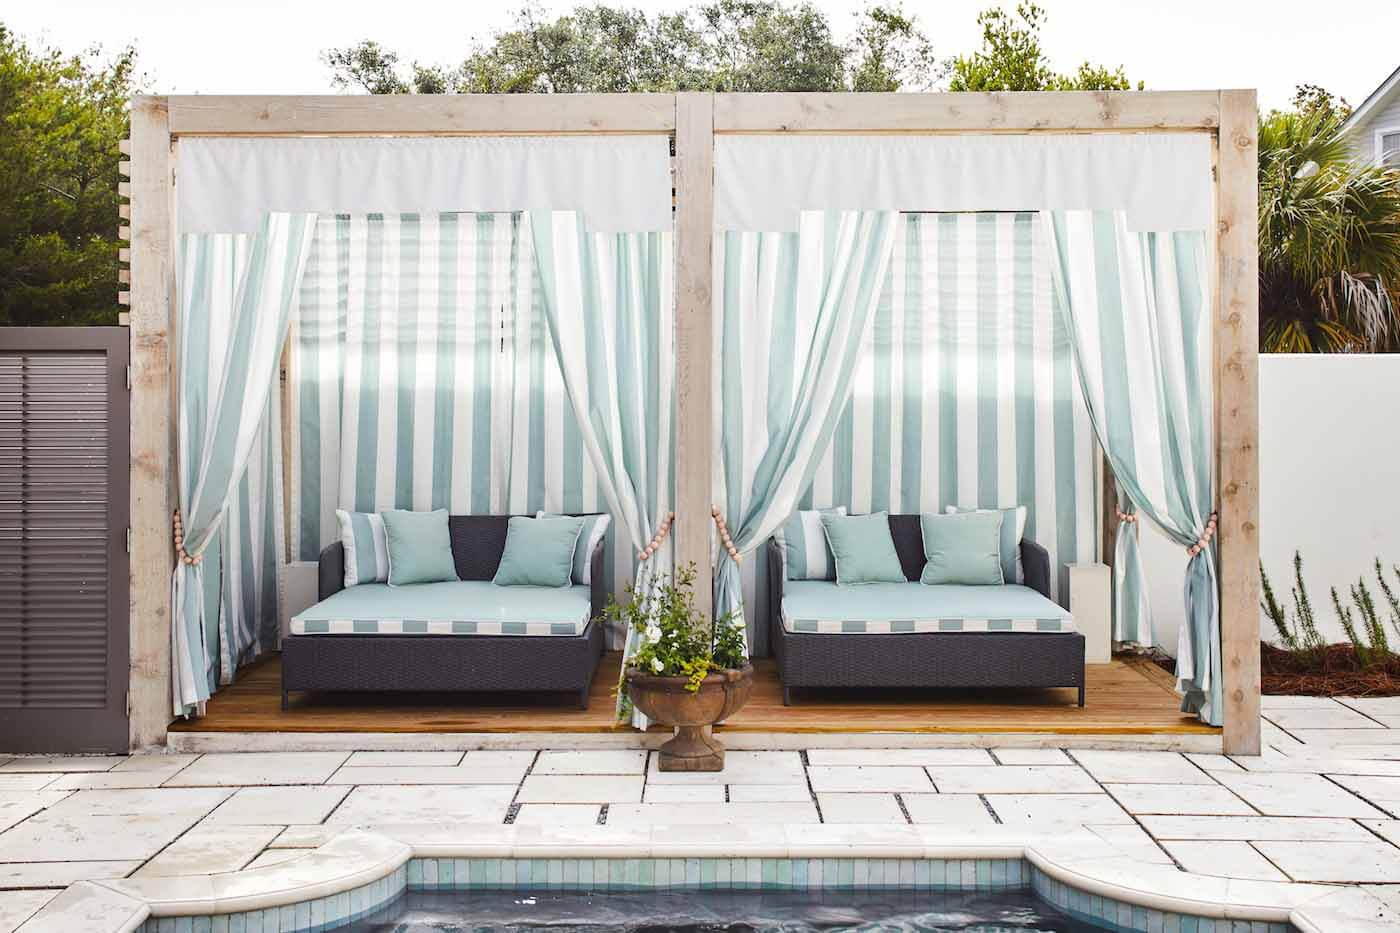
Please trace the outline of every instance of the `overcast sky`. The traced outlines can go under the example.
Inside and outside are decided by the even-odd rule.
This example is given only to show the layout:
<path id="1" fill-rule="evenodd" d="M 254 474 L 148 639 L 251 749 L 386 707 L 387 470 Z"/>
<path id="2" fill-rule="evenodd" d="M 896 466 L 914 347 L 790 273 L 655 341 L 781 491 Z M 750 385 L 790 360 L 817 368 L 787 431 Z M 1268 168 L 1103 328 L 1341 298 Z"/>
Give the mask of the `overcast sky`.
<path id="1" fill-rule="evenodd" d="M 0 21 L 25 37 L 72 51 L 96 44 L 113 47 L 134 43 L 156 91 L 190 93 L 311 93 L 332 91 L 320 51 L 370 37 L 399 52 L 405 60 L 448 63 L 460 61 L 472 38 L 486 38 L 508 23 L 519 2 L 339 0 L 49 0 L 6 0 Z M 1044 43 L 1057 69 L 1070 70 L 1083 60 L 1126 67 L 1130 77 L 1158 90 L 1227 87 L 1257 87 L 1264 107 L 1286 104 L 1296 83 L 1320 84 L 1358 104 L 1400 64 L 1400 1 L 1382 0 L 1038 0 L 1049 14 Z M 971 51 L 979 42 L 976 14 L 995 0 L 911 0 L 903 6 L 917 17 L 940 57 Z M 867 0 L 816 0 L 843 37 Z M 667 11 L 685 5 L 676 0 L 618 0 L 620 5 Z M 576 4 L 545 0 L 545 10 L 562 13 Z"/>

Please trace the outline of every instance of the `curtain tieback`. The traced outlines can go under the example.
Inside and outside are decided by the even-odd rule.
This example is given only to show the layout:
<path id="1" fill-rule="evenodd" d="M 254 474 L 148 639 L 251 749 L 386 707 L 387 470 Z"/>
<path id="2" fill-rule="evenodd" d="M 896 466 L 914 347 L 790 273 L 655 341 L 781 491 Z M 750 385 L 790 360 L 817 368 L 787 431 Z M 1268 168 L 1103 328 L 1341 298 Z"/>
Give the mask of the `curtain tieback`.
<path id="1" fill-rule="evenodd" d="M 1218 513 L 1212 512 L 1209 517 L 1204 530 L 1202 534 L 1193 545 L 1187 548 L 1187 552 L 1190 557 L 1194 557 L 1206 549 L 1210 541 L 1213 537 L 1217 529 Z"/>
<path id="2" fill-rule="evenodd" d="M 1139 517 L 1136 513 L 1129 513 L 1117 508 L 1116 513 L 1117 519 L 1121 522 L 1129 524 L 1136 523 Z"/>
<path id="3" fill-rule="evenodd" d="M 638 552 L 638 562 L 648 560 L 659 548 L 669 531 L 675 516 L 674 511 L 670 511 L 661 521 L 655 534 L 645 548 Z"/>
<path id="4" fill-rule="evenodd" d="M 715 506 L 712 509 L 712 515 L 721 541 L 731 559 L 737 564 L 742 564 L 743 559 L 742 555 L 735 546 L 719 507 Z"/>
<path id="5" fill-rule="evenodd" d="M 175 510 L 173 514 L 173 541 L 178 561 L 183 564 L 192 566 L 202 564 L 202 555 L 192 555 L 183 547 L 184 539 L 182 520 L 179 511 Z"/>

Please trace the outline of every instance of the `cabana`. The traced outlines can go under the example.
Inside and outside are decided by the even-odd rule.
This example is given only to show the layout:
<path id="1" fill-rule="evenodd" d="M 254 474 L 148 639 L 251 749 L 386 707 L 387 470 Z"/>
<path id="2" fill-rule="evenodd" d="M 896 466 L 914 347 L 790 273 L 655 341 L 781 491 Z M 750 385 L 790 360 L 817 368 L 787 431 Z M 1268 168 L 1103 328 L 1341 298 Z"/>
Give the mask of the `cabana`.
<path id="1" fill-rule="evenodd" d="M 343 423 L 347 401 L 295 391 L 330 381 L 307 366 L 362 364 L 370 340 L 302 313 L 347 287 L 512 308 L 469 343 L 498 342 L 489 399 L 446 392 L 434 377 L 453 345 L 434 327 L 418 328 L 411 356 L 382 355 L 375 378 L 417 387 L 356 423 L 387 427 L 410 459 L 408 491 L 364 491 L 379 506 L 463 502 L 466 513 L 610 510 L 616 523 L 610 577 L 630 579 L 635 551 L 643 574 L 694 562 L 706 610 L 715 576 L 719 611 L 740 610 L 745 561 L 799 504 L 917 512 L 948 505 L 1003 506 L 1039 495 L 1037 539 L 1054 543 L 1055 566 L 1100 554 L 1098 442 L 1122 496 L 1114 517 L 1146 515 L 1191 551 L 1188 708 L 1221 725 L 1225 752 L 1258 753 L 1255 148 L 1253 91 L 1163 93 L 654 95 L 267 98 L 143 97 L 134 101 L 128 166 L 132 364 L 132 747 L 164 740 L 173 696 L 200 699 L 200 673 L 187 664 L 202 598 L 194 568 L 224 521 L 241 521 L 248 550 L 306 560 L 319 549 L 346 478 L 385 475 L 345 464 L 347 450 L 379 458 L 379 449 L 298 430 L 301 425 Z M 945 316 L 954 342 L 912 343 L 905 297 L 948 283 L 940 309 L 978 300 L 977 263 L 991 263 L 985 300 L 1012 303 L 1011 330 L 959 333 L 955 309 Z M 518 450 L 486 445 L 464 481 L 416 427 L 505 425 Z M 256 356 L 269 378 L 232 389 L 209 349 L 233 344 Z M 388 237 L 427 287 L 367 272 Z M 218 637 L 227 667 L 276 638 L 270 628 Z M 1117 533 L 1123 625 L 1134 617 L 1131 530 Z M 479 295 L 452 292 L 447 255 L 482 264 Z M 776 337 L 797 333 L 788 387 L 767 382 Z M 767 651 L 755 576 L 747 621 L 751 648 Z M 245 330 L 215 331 L 199 316 L 220 303 Z M 929 370 L 954 374 L 937 395 L 903 380 Z M 1046 417 L 1048 448 L 1017 447 L 1036 432 L 1016 429 Z M 915 362 L 949 347 L 972 366 Z M 177 573 L 170 517 L 184 504 Z M 1007 438 L 1005 453 L 976 456 L 987 438 Z M 255 290 L 234 268 L 267 267 Z M 284 352 L 287 392 L 270 386 Z M 267 578 L 239 596 L 266 600 Z M 1058 326 L 1043 314 L 1053 300 L 1063 312 Z M 621 442 L 623 422 L 644 436 Z M 957 266 L 972 265 L 961 295 Z M 664 190 L 674 184 L 674 227 Z M 312 491 L 311 476 L 337 492 Z M 646 340 L 610 342 L 623 331 Z"/>

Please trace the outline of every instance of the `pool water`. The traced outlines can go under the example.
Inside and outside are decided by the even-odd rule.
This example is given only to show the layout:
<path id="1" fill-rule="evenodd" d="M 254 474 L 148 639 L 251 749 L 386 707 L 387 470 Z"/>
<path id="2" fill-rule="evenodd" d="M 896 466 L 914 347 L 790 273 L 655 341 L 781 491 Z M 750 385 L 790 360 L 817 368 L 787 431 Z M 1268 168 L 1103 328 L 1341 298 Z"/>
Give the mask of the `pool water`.
<path id="1" fill-rule="evenodd" d="M 446 933 L 458 931 L 628 931 L 632 933 L 673 930 L 712 933 L 759 931 L 925 931 L 935 933 L 1091 933 L 1102 930 L 1066 915 L 1029 892 L 786 892 L 776 893 L 712 891 L 615 893 L 478 891 L 467 893 L 410 892 L 375 915 L 346 929 L 355 933 Z"/>

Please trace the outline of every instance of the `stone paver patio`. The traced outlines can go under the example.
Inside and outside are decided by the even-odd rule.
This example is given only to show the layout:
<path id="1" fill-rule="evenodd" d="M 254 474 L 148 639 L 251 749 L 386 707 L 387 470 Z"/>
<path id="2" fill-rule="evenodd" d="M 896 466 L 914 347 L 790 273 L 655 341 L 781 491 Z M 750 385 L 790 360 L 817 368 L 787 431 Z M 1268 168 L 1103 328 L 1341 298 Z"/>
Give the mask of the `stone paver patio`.
<path id="1" fill-rule="evenodd" d="M 416 823 L 511 823 L 545 825 L 927 824 L 960 830 L 1003 823 L 1036 832 L 1089 831 L 1128 859 L 1224 878 L 1362 885 L 1394 906 L 1400 898 L 1400 699 L 1265 698 L 1265 754 L 1253 759 L 1169 752 L 1060 749 L 812 749 L 808 751 L 732 751 L 721 774 L 662 774 L 654 753 L 637 750 L 238 753 L 0 759 L 0 931 L 15 930 L 67 885 L 81 880 L 217 873 L 269 865 L 323 844 L 345 829 Z"/>

